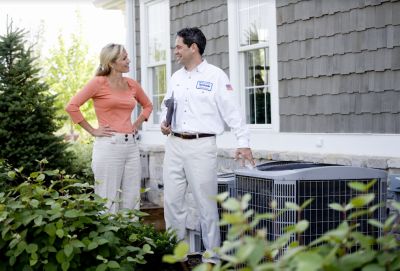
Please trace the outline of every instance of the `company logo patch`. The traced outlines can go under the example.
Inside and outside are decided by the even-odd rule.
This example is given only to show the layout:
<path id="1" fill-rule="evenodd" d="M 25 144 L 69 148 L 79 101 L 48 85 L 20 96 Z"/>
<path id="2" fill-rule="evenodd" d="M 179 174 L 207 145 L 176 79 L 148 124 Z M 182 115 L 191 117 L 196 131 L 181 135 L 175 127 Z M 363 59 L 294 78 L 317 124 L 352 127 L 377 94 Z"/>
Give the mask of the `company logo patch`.
<path id="1" fill-rule="evenodd" d="M 201 89 L 209 91 L 213 90 L 212 89 L 213 84 L 211 82 L 203 81 L 197 81 L 196 89 L 197 87 L 197 89 Z"/>
<path id="2" fill-rule="evenodd" d="M 226 84 L 226 90 L 231 91 L 233 91 L 233 88 L 231 84 Z"/>

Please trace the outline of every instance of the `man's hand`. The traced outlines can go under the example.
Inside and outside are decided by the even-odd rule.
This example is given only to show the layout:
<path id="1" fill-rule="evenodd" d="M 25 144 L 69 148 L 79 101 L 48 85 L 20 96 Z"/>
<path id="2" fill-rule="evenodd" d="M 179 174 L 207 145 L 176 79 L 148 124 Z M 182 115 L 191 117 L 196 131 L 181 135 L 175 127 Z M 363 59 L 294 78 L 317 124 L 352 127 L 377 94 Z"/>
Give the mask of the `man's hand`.
<path id="1" fill-rule="evenodd" d="M 165 135 L 167 135 L 171 133 L 171 127 L 166 125 L 165 121 L 164 120 L 161 124 L 161 132 Z"/>
<path id="2" fill-rule="evenodd" d="M 245 162 L 247 159 L 254 168 L 255 166 L 255 162 L 253 158 L 251 149 L 249 148 L 238 148 L 236 151 L 235 156 L 235 160 L 241 159 L 241 165 L 244 166 L 245 166 Z"/>

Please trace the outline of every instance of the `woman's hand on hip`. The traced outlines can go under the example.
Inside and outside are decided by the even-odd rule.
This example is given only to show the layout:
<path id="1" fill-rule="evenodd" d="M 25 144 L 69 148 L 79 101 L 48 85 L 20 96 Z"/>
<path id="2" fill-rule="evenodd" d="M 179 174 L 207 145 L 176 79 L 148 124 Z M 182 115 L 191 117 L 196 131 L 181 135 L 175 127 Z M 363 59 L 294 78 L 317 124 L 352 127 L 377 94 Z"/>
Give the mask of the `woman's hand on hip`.
<path id="1" fill-rule="evenodd" d="M 93 132 L 91 134 L 96 137 L 109 137 L 113 136 L 113 135 L 116 131 L 109 126 L 110 125 L 104 125 L 106 126 L 101 126 L 98 128 L 93 130 Z"/>

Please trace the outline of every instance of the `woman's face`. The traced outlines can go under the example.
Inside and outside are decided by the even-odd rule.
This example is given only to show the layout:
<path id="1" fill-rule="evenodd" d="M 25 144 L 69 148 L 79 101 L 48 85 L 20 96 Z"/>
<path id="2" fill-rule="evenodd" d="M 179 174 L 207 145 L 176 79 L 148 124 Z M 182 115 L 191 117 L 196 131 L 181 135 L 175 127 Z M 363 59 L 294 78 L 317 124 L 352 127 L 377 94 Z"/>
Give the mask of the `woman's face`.
<path id="1" fill-rule="evenodd" d="M 128 57 L 128 55 L 125 49 L 123 49 L 123 50 L 118 58 L 113 64 L 112 66 L 113 68 L 116 72 L 125 73 L 129 72 L 129 65 L 130 61 Z"/>

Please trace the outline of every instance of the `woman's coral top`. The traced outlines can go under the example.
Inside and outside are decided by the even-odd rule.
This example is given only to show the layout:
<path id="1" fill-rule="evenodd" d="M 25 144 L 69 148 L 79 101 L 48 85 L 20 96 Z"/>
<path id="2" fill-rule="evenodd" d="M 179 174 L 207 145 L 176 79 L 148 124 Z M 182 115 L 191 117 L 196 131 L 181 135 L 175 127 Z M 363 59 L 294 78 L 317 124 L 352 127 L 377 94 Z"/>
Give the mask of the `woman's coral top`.
<path id="1" fill-rule="evenodd" d="M 145 117 L 146 121 L 148 119 L 152 111 L 152 104 L 139 84 L 135 80 L 125 77 L 124 78 L 128 84 L 129 88 L 128 90 L 119 90 L 111 89 L 107 77 L 103 76 L 96 76 L 81 90 L 72 98 L 66 107 L 66 109 L 74 123 L 79 123 L 84 120 L 84 118 L 80 110 L 80 106 L 90 99 L 93 100 L 95 111 L 99 126 L 104 126 L 108 125 L 117 132 L 122 133 L 132 133 L 133 129 L 132 112 L 138 102 L 142 107 L 140 115 Z"/>

